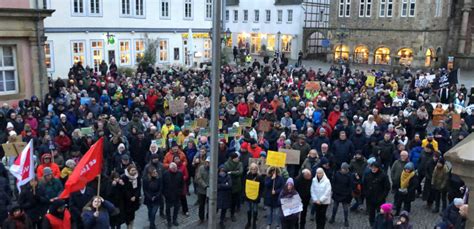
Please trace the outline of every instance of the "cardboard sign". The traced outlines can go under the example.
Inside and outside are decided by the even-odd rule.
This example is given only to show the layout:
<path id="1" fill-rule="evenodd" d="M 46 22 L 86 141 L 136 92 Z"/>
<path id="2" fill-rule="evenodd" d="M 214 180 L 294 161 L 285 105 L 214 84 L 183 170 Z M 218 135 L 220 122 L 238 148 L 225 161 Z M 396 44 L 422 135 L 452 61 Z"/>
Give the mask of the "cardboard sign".
<path id="1" fill-rule="evenodd" d="M 24 142 L 14 142 L 13 145 L 18 153 L 21 153 L 25 147 L 26 147 L 28 143 Z"/>
<path id="2" fill-rule="evenodd" d="M 80 131 L 83 136 L 93 135 L 94 131 L 93 131 L 92 127 L 88 127 L 84 128 L 81 128 Z"/>
<path id="3" fill-rule="evenodd" d="M 19 136 L 10 137 L 10 141 L 11 139 L 10 143 L 17 142 L 22 142 L 23 140 L 21 135 L 17 135 Z"/>
<path id="4" fill-rule="evenodd" d="M 181 114 L 185 112 L 184 103 L 185 105 L 185 99 L 183 98 L 179 98 L 181 99 L 176 99 L 169 101 L 169 109 L 171 114 Z"/>
<path id="5" fill-rule="evenodd" d="M 269 121 L 265 120 L 260 120 L 258 124 L 258 130 L 260 131 L 267 132 L 271 130 L 273 123 Z"/>
<path id="6" fill-rule="evenodd" d="M 268 151 L 267 156 L 266 162 L 267 166 L 284 167 L 285 167 L 286 161 L 286 153 L 279 152 L 273 151 Z"/>
<path id="7" fill-rule="evenodd" d="M 18 154 L 15 148 L 15 146 L 11 143 L 4 143 L 6 144 L 2 144 L 2 147 L 5 153 L 5 156 L 10 157 L 16 157 Z"/>
<path id="8" fill-rule="evenodd" d="M 373 87 L 371 88 L 375 87 L 375 84 L 376 80 L 375 76 L 371 75 L 370 75 L 368 76 L 367 77 L 367 81 L 366 79 L 365 85 L 368 87 Z"/>
<path id="9" fill-rule="evenodd" d="M 245 187 L 245 193 L 247 198 L 251 200 L 256 200 L 258 197 L 259 193 L 259 189 L 260 183 L 256 181 L 250 180 L 246 180 Z"/>
<path id="10" fill-rule="evenodd" d="M 244 93 L 244 89 L 241 87 L 235 87 L 233 91 L 235 94 L 243 94 Z"/>
<path id="11" fill-rule="evenodd" d="M 295 195 L 290 198 L 282 198 L 280 199 L 282 206 L 281 206 L 283 214 L 285 217 L 290 215 L 298 213 L 303 211 L 303 205 L 301 199 L 299 195 Z"/>
<path id="12" fill-rule="evenodd" d="M 300 151 L 298 150 L 288 149 L 280 148 L 279 151 L 285 153 L 286 153 L 286 164 L 299 165 L 300 163 Z"/>
<path id="13" fill-rule="evenodd" d="M 249 158 L 249 165 L 253 163 L 257 164 L 259 171 L 262 174 L 266 174 L 268 166 L 266 164 L 266 159 L 264 158 Z"/>
<path id="14" fill-rule="evenodd" d="M 461 119 L 460 114 L 452 114 L 452 128 L 453 130 L 457 130 L 461 129 Z"/>
<path id="15" fill-rule="evenodd" d="M 319 91 L 320 89 L 320 83 L 317 81 L 310 81 L 306 83 L 305 88 L 307 90 L 312 90 Z"/>
<path id="16" fill-rule="evenodd" d="M 208 125 L 208 119 L 204 118 L 200 118 L 196 120 L 196 123 L 197 127 L 202 128 L 206 128 Z"/>
<path id="17" fill-rule="evenodd" d="M 239 120 L 239 125 L 243 127 L 251 127 L 252 125 L 252 120 L 253 122 L 252 118 L 242 117 L 240 117 Z"/>

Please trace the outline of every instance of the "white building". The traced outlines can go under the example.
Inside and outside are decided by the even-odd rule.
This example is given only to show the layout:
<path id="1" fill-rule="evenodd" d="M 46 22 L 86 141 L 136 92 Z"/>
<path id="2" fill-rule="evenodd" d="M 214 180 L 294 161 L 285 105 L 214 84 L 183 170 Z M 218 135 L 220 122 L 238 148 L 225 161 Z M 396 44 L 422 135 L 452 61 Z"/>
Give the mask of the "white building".
<path id="1" fill-rule="evenodd" d="M 225 23 L 226 27 L 232 32 L 232 45 L 241 48 L 247 47 L 251 54 L 260 54 L 263 46 L 267 51 L 274 52 L 279 50 L 291 59 L 297 59 L 299 51 L 303 48 L 303 28 L 305 16 L 305 10 L 301 0 L 227 0 L 227 7 L 224 13 Z"/>
<path id="2" fill-rule="evenodd" d="M 84 66 L 97 67 L 103 59 L 109 63 L 113 58 L 119 67 L 135 67 L 143 56 L 147 44 L 152 41 L 158 41 L 157 60 L 157 65 L 181 64 L 186 65 L 197 64 L 211 59 L 211 41 L 208 34 L 212 23 L 212 0 L 46 0 L 48 8 L 56 10 L 53 15 L 45 20 L 45 28 L 47 39 L 45 50 L 48 73 L 54 77 L 65 77 L 73 63 L 81 60 Z M 189 39 L 191 33 L 193 38 Z"/>

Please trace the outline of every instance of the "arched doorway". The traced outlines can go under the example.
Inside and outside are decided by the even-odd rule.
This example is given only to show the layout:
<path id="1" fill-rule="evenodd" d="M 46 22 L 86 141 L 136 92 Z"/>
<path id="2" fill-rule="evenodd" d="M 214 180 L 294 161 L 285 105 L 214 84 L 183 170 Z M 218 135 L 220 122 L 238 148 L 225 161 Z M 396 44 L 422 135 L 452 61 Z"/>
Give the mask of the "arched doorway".
<path id="1" fill-rule="evenodd" d="M 354 61 L 355 63 L 368 64 L 369 54 L 369 49 L 364 45 L 358 45 L 354 50 Z"/>
<path id="2" fill-rule="evenodd" d="M 325 53 L 327 52 L 327 48 L 323 47 L 323 43 L 324 37 L 322 33 L 320 32 L 314 32 L 307 38 L 306 43 L 307 54 L 310 55 L 316 55 L 320 54 Z"/>
<path id="3" fill-rule="evenodd" d="M 348 61 L 349 59 L 349 47 L 346 45 L 337 45 L 335 49 L 335 53 L 334 54 L 335 60 L 341 60 Z"/>
<path id="4" fill-rule="evenodd" d="M 399 62 L 400 65 L 409 66 L 412 64 L 413 58 L 413 50 L 409 48 L 403 48 L 399 50 L 397 54 L 400 59 Z"/>
<path id="5" fill-rule="evenodd" d="M 386 47 L 379 47 L 375 52 L 374 64 L 379 64 L 386 65 L 390 64 L 390 49 Z"/>
<path id="6" fill-rule="evenodd" d="M 432 63 L 432 61 L 435 57 L 435 56 L 432 49 L 428 48 L 426 51 L 425 56 L 425 67 L 430 67 Z"/>

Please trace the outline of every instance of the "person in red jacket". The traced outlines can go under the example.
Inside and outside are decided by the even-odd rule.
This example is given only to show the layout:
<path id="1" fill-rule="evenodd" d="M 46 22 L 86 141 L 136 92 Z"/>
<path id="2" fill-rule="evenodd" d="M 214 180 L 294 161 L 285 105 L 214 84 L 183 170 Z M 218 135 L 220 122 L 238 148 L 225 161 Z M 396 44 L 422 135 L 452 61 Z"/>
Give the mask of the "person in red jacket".
<path id="1" fill-rule="evenodd" d="M 63 199 L 58 199 L 53 202 L 49 208 L 48 212 L 45 216 L 42 223 L 41 228 L 46 229 L 70 229 L 71 227 L 71 215 L 69 211 L 66 207 L 66 203 Z"/>
<path id="2" fill-rule="evenodd" d="M 237 111 L 241 117 L 248 117 L 250 113 L 250 110 L 248 104 L 246 103 L 244 98 L 241 98 L 240 102 L 237 107 Z"/>
<path id="3" fill-rule="evenodd" d="M 178 144 L 174 141 L 173 141 L 171 145 L 171 148 L 166 154 L 163 161 L 163 165 L 164 169 L 168 169 L 170 163 L 174 162 L 174 157 L 178 155 L 182 163 L 186 168 L 187 164 L 187 161 L 186 156 L 183 151 L 179 148 Z"/>
<path id="4" fill-rule="evenodd" d="M 59 166 L 55 163 L 51 161 L 53 159 L 51 159 L 52 157 L 50 153 L 46 153 L 42 155 L 41 159 L 41 163 L 37 168 L 36 176 L 40 178 L 44 177 L 43 176 L 43 170 L 46 166 L 47 167 L 51 168 L 54 177 L 58 179 L 60 179 L 60 171 Z"/>
<path id="5" fill-rule="evenodd" d="M 154 113 L 156 108 L 155 106 L 157 99 L 158 101 L 158 96 L 156 94 L 154 89 L 152 89 L 147 93 L 146 103 L 151 112 Z"/>
<path id="6" fill-rule="evenodd" d="M 256 140 L 252 139 L 248 141 L 250 142 L 245 141 L 242 143 L 241 148 L 247 150 L 252 157 L 253 158 L 258 158 L 260 157 L 260 153 L 263 151 L 261 147 L 257 144 Z"/>
<path id="7" fill-rule="evenodd" d="M 341 116 L 340 107 L 339 105 L 335 105 L 334 110 L 330 112 L 329 116 L 328 117 L 328 123 L 333 130 Z"/>
<path id="8" fill-rule="evenodd" d="M 182 162 L 179 156 L 174 156 L 174 164 L 175 162 L 177 166 L 179 171 L 183 174 L 184 185 L 180 200 L 182 209 L 184 214 L 187 216 L 189 216 L 189 211 L 186 197 L 188 193 L 188 189 L 189 175 L 187 167 Z"/>
<path id="9" fill-rule="evenodd" d="M 70 148 L 72 143 L 71 139 L 61 130 L 59 133 L 59 135 L 54 138 L 54 141 L 55 143 L 58 147 L 58 151 L 63 154 L 63 153 L 67 152 Z"/>

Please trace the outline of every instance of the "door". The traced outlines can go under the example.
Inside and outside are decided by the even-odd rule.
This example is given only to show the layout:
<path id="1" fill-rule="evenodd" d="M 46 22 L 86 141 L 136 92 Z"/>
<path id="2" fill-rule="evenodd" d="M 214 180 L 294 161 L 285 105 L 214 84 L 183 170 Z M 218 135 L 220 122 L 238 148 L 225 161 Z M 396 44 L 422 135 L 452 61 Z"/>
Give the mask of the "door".
<path id="1" fill-rule="evenodd" d="M 115 61 L 115 50 L 108 50 L 108 60 L 109 64 L 113 62 L 111 61 Z"/>

